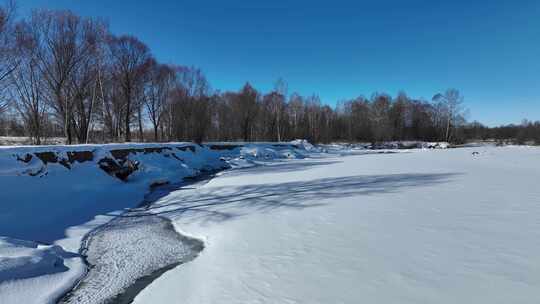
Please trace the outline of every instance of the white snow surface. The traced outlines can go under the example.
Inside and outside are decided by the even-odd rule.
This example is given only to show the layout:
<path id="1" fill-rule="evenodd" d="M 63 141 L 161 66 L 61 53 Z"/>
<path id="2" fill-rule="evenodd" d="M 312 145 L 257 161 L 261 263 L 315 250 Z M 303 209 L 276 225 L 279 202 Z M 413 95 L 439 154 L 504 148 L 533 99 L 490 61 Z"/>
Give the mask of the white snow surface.
<path id="1" fill-rule="evenodd" d="M 172 192 L 159 200 L 151 212 L 170 218 L 178 230 L 204 240 L 205 248 L 195 260 L 165 273 L 137 296 L 135 303 L 452 303 L 540 303 L 540 287 L 540 148 L 512 148 L 476 147 L 471 148 L 440 150 L 415 150 L 410 153 L 334 156 L 288 161 L 227 172 L 197 188 Z"/>
<path id="2" fill-rule="evenodd" d="M 0 303 L 48 303 L 53 301 L 61 295 L 64 290 L 60 286 L 69 286 L 75 283 L 84 270 L 78 258 L 74 254 L 64 251 L 60 246 L 54 245 L 42 245 L 34 242 L 14 239 L 5 237 L 0 237 Z"/>
<path id="3" fill-rule="evenodd" d="M 13 239 L 5 237 L 0 237 L 0 250 L 3 254 L 0 258 L 0 282 L 11 279 L 24 278 L 62 271 L 65 266 L 63 264 L 63 256 L 66 254 L 61 247 L 53 245 L 52 246 L 40 245 L 33 242 Z"/>

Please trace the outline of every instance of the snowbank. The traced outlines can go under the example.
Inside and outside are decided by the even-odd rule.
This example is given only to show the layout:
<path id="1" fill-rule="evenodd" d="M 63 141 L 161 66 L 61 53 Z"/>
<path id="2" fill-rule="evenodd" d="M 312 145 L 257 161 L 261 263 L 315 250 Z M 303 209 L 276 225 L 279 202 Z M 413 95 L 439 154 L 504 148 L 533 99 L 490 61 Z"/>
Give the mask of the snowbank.
<path id="1" fill-rule="evenodd" d="M 393 150 L 416 149 L 446 149 L 452 147 L 448 142 L 434 142 L 412 141 L 387 141 L 389 142 L 369 143 L 335 143 L 320 145 L 318 146 L 324 151 L 330 152 L 335 151 L 345 151 L 374 150 Z"/>
<path id="2" fill-rule="evenodd" d="M 28 278 L 47 274 L 51 274 L 66 271 L 67 269 L 62 260 L 69 255 L 60 246 L 52 245 L 40 245 L 34 242 L 14 239 L 4 237 L 0 237 L 0 252 L 2 252 L 2 256 L 0 256 L 0 282 L 8 280 Z"/>
<path id="3" fill-rule="evenodd" d="M 426 143 L 422 143 L 422 148 L 433 149 L 445 149 L 450 148 L 450 144 L 447 142 L 424 142 Z"/>
<path id="4" fill-rule="evenodd" d="M 228 164 L 220 159 L 220 154 L 207 148 L 196 145 L 178 143 L 180 144 L 125 144 L 127 145 L 28 147 L 6 148 L 0 149 L 0 184 L 4 188 L 0 195 L 0 230 L 2 234 L 15 238 L 50 243 L 63 237 L 67 228 L 87 222 L 97 215 L 135 206 L 142 201 L 150 185 L 168 182 L 177 182 L 186 177 L 197 175 L 201 172 L 227 168 Z"/>
<path id="5" fill-rule="evenodd" d="M 276 145 L 254 144 L 249 144 L 242 147 L 239 152 L 241 158 L 256 160 L 264 160 L 287 159 L 300 159 L 305 157 L 305 154 L 299 152 L 299 150 L 292 146 L 288 145 Z"/>
<path id="6" fill-rule="evenodd" d="M 71 287 L 84 272 L 79 256 L 65 251 L 58 245 L 44 245 L 29 241 L 19 240 L 0 236 L 0 297 L 2 303 L 47 303 L 55 301 L 63 292 Z"/>

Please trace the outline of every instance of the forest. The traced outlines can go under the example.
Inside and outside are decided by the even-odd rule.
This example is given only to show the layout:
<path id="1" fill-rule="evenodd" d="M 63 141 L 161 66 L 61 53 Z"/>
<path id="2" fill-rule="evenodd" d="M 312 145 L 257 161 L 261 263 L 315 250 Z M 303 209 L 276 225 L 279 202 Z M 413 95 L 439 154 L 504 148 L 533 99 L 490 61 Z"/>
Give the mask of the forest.
<path id="1" fill-rule="evenodd" d="M 375 142 L 406 140 L 443 141 L 462 143 L 471 140 L 485 140 L 489 139 L 519 143 L 540 143 L 540 122 L 524 121 L 520 124 L 489 128 L 476 121 L 469 122 L 463 96 L 456 88 L 434 93 L 432 100 L 414 99 L 401 92 L 395 96 L 378 92 L 368 96 L 341 100 L 334 106 L 330 106 L 315 94 L 303 96 L 291 90 L 284 79 L 276 79 L 271 92 L 261 92 L 247 82 L 237 91 L 221 91 L 212 87 L 201 69 L 188 65 L 164 64 L 157 61 L 148 46 L 134 36 L 112 34 L 106 21 L 96 18 L 81 17 L 69 11 L 35 10 L 26 18 L 18 18 L 14 4 L 10 2 L 0 9 L 0 136 L 28 136 L 35 145 L 43 144 L 49 137 L 63 137 L 66 144 L 144 141 L 282 141 L 303 138 L 316 143 L 337 141 L 358 142 Z"/>

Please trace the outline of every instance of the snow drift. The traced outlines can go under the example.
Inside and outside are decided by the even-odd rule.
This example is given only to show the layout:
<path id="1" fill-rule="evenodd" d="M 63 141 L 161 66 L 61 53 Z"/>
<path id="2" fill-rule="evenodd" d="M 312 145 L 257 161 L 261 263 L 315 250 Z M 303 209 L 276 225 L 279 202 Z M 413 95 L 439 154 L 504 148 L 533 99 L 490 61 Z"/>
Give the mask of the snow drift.
<path id="1" fill-rule="evenodd" d="M 64 258 L 70 255 L 59 246 L 55 245 L 41 245 L 35 242 L 13 239 L 5 237 L 0 237 L 0 252 L 2 252 L 2 256 L 0 256 L 0 282 L 15 279 L 21 279 L 60 272 L 66 271 L 67 269 L 63 261 Z"/>

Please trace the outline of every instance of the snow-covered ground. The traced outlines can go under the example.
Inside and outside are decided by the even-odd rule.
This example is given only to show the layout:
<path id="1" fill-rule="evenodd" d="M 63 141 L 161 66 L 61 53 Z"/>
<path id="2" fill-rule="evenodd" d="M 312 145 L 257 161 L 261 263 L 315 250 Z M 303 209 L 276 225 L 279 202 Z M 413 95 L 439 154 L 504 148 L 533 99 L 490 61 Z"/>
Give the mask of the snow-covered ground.
<path id="1" fill-rule="evenodd" d="M 4 136 L 0 136 L 0 146 L 17 145 L 31 145 L 32 143 L 32 139 L 28 137 L 24 137 Z M 50 138 L 46 138 L 42 139 L 43 144 L 54 145 L 60 145 L 66 142 L 65 138 L 57 137 L 52 137 Z"/>
<path id="2" fill-rule="evenodd" d="M 408 153 L 322 157 L 277 163 L 272 166 L 230 171 L 195 189 L 176 191 L 162 198 L 150 209 L 156 214 L 170 218 L 178 230 L 205 240 L 205 248 L 195 260 L 165 273 L 140 293 L 134 303 L 451 303 L 540 303 L 540 287 L 540 149 L 512 147 L 503 148 L 479 147 L 434 151 L 418 150 Z"/>
<path id="3" fill-rule="evenodd" d="M 540 302 L 540 186 L 540 149 L 523 147 L 480 147 L 440 150 L 366 150 L 359 146 L 331 145 L 316 148 L 303 140 L 277 146 L 271 143 L 246 144 L 214 143 L 187 149 L 177 147 L 193 144 L 146 144 L 0 148 L 0 303 L 52 303 L 82 278 L 78 288 L 63 301 L 73 303 L 100 303 L 132 288 L 133 282 L 169 265 L 190 261 L 164 273 L 143 290 L 135 299 L 135 303 L 529 303 Z M 136 149 L 126 157 L 139 168 L 124 182 L 99 169 L 98 159 L 113 158 L 114 149 Z M 150 184 L 162 184 L 223 167 L 224 161 L 233 167 L 210 180 L 187 185 L 176 191 L 174 185 L 160 187 L 147 197 Z M 52 151 L 59 158 L 56 163 L 45 163 L 35 157 L 29 160 L 25 154 Z M 94 160 L 79 163 L 69 151 L 92 151 Z M 82 242 L 88 262 L 93 266 L 88 273 L 78 253 Z M 156 201 L 152 204 L 130 210 L 143 201 Z"/>
<path id="4" fill-rule="evenodd" d="M 49 303 L 61 296 L 64 291 L 75 283 L 84 272 L 84 268 L 77 255 L 63 250 L 59 245 L 44 245 L 33 242 L 0 237 L 0 303 Z"/>

